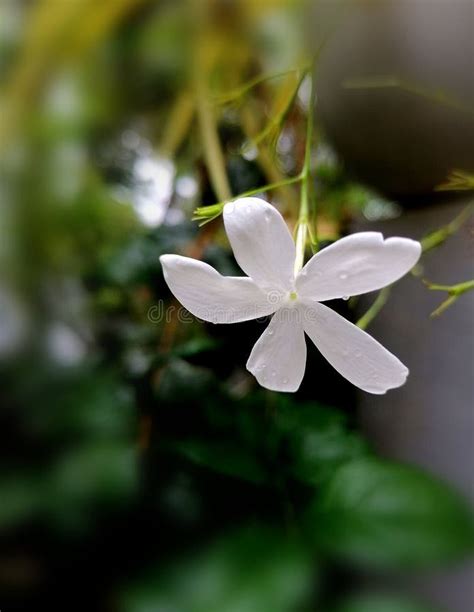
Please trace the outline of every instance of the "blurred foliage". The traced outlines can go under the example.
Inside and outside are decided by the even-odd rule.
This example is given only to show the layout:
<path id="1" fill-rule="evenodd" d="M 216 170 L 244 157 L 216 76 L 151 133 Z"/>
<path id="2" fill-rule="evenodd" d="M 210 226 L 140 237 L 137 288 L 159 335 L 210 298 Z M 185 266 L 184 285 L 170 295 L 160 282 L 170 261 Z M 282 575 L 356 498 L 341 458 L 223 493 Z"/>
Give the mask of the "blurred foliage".
<path id="1" fill-rule="evenodd" d="M 444 559 L 457 558 L 471 551 L 474 543 L 474 525 L 470 513 L 461 499 L 453 493 L 449 493 L 441 483 L 409 466 L 393 464 L 379 460 L 365 458 L 344 465 L 335 472 L 330 480 L 321 490 L 309 513 L 309 520 L 314 527 L 316 541 L 320 543 L 331 553 L 359 563 L 393 567 L 426 566 Z"/>
<path id="2" fill-rule="evenodd" d="M 0 228 L 0 372 L 2 379 L 0 503 L 0 580 L 2 610 L 38 609 L 101 610 L 132 612 L 307 612 L 343 606 L 339 612 L 421 612 L 424 608 L 397 598 L 354 597 L 361 567 L 376 579 L 375 564 L 388 568 L 425 567 L 463 557 L 472 544 L 472 524 L 464 503 L 444 485 L 410 467 L 378 460 L 356 428 L 353 392 L 310 347 L 306 382 L 293 398 L 259 390 L 242 366 L 265 321 L 217 327 L 182 318 L 163 281 L 158 258 L 161 253 L 178 252 L 204 259 L 228 275 L 238 272 L 217 220 L 200 231 L 189 221 L 196 206 L 218 202 L 223 183 L 235 194 L 294 176 L 301 170 L 307 110 L 303 83 L 298 93 L 294 74 L 308 64 L 301 34 L 304 15 L 300 2 L 155 2 L 134 0 L 42 2 L 3 2 L 0 6 L 1 189 Z M 314 190 L 320 203 L 318 227 L 322 240 L 336 237 L 356 210 L 373 219 L 399 215 L 398 207 L 352 181 L 327 144 L 320 141 L 315 152 Z M 298 215 L 293 183 L 271 191 L 291 226 Z M 201 129 L 209 122 L 225 177 L 213 174 Z M 198 114 L 193 71 L 200 70 L 207 102 Z M 254 80 L 237 103 L 219 104 L 219 98 Z M 277 80 L 260 77 L 284 71 Z"/>
<path id="3" fill-rule="evenodd" d="M 391 596 L 374 594 L 375 595 L 361 595 L 353 597 L 337 607 L 336 612 L 435 612 L 432 608 L 410 600 Z"/>
<path id="4" fill-rule="evenodd" d="M 166 610 L 170 612 L 235 612 L 247 610 L 269 610 L 280 612 L 295 609 L 304 602 L 313 586 L 313 570 L 307 554 L 302 547 L 279 533 L 260 525 L 257 525 L 229 535 L 184 566 L 179 565 L 161 574 L 158 569 L 152 581 L 146 580 L 127 591 L 124 597 L 123 610 L 127 612 L 144 612 L 148 610 Z"/>

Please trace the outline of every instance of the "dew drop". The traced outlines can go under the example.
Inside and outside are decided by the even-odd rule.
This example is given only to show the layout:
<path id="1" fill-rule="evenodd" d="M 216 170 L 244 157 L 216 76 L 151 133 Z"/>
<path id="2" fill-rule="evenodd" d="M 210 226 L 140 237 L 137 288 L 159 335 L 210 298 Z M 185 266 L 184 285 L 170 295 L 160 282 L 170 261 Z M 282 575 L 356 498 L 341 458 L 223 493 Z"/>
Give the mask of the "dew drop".
<path id="1" fill-rule="evenodd" d="M 338 274 L 340 280 L 346 280 L 348 278 L 348 274 L 345 272 L 340 272 L 339 275 Z"/>
<path id="2" fill-rule="evenodd" d="M 249 206 L 247 206 L 246 210 L 247 214 L 252 214 L 252 208 L 249 204 Z"/>
<path id="3" fill-rule="evenodd" d="M 341 298 L 345 301 L 348 301 L 350 298 L 351 297 L 346 295 Z"/>
<path id="4" fill-rule="evenodd" d="M 271 374 L 272 374 L 273 377 L 275 377 L 277 373 L 276 372 L 274 369 Z"/>
<path id="5" fill-rule="evenodd" d="M 361 351 L 357 350 L 355 353 L 355 357 L 360 358 L 362 355 Z"/>
<path id="6" fill-rule="evenodd" d="M 264 217 L 266 222 L 270 222 L 271 220 L 271 216 L 269 212 L 265 212 Z"/>
<path id="7" fill-rule="evenodd" d="M 275 333 L 274 332 L 273 330 L 268 330 L 268 335 L 271 336 Z"/>
<path id="8" fill-rule="evenodd" d="M 288 379 L 286 378 L 284 378 L 282 382 L 284 383 L 282 384 L 287 384 L 288 383 Z"/>

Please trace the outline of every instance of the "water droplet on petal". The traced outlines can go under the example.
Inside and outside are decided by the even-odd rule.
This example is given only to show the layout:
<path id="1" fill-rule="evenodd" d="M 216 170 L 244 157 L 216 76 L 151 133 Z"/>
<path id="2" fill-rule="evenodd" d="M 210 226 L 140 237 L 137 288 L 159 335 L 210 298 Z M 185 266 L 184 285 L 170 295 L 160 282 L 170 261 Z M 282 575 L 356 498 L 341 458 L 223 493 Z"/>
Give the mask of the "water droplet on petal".
<path id="1" fill-rule="evenodd" d="M 273 377 L 277 375 L 275 374 L 277 374 L 275 370 L 272 370 L 272 373 L 271 373 Z"/>
<path id="2" fill-rule="evenodd" d="M 268 335 L 271 336 L 275 333 L 274 332 L 273 330 L 268 330 Z"/>
<path id="3" fill-rule="evenodd" d="M 271 220 L 271 216 L 269 212 L 265 212 L 264 217 L 266 222 L 270 222 Z"/>
<path id="4" fill-rule="evenodd" d="M 341 298 L 345 301 L 348 301 L 350 298 L 351 297 L 346 295 Z"/>
<path id="5" fill-rule="evenodd" d="M 357 350 L 355 353 L 355 357 L 360 358 L 362 355 L 361 351 Z"/>
<path id="6" fill-rule="evenodd" d="M 288 378 L 283 378 L 283 384 L 287 384 L 288 382 Z"/>
<path id="7" fill-rule="evenodd" d="M 338 276 L 340 280 L 346 280 L 348 278 L 348 274 L 345 272 L 340 272 Z"/>

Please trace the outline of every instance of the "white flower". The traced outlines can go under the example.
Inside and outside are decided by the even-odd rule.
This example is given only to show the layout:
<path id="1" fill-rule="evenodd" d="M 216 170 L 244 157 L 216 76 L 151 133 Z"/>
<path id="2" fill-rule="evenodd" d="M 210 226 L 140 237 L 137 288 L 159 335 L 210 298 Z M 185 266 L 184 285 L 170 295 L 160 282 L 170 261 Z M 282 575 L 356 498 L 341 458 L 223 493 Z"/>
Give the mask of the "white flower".
<path id="1" fill-rule="evenodd" d="M 421 253 L 421 244 L 410 239 L 395 237 L 384 240 L 382 234 L 374 232 L 357 233 L 343 238 L 314 255 L 300 271 L 295 271 L 296 248 L 287 226 L 278 210 L 259 198 L 242 198 L 227 204 L 224 209 L 225 228 L 237 262 L 248 277 L 225 277 L 204 262 L 168 253 L 160 258 L 167 284 L 177 299 L 196 317 L 215 323 L 234 323 L 274 314 L 270 324 L 256 343 L 247 362 L 247 368 L 263 387 L 277 391 L 293 392 L 299 388 L 305 371 L 306 357 L 305 331 L 323 355 L 339 373 L 356 386 L 370 393 L 381 394 L 404 383 L 409 370 L 392 354 L 369 335 L 320 302 L 364 293 L 380 289 L 399 279 L 415 265 Z"/>

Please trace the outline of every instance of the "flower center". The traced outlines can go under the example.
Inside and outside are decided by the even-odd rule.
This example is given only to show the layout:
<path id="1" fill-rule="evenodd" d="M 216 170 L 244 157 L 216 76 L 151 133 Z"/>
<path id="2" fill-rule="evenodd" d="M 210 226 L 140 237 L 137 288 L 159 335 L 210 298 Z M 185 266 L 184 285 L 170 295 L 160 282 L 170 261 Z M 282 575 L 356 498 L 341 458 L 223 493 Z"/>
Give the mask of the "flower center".
<path id="1" fill-rule="evenodd" d="M 292 301 L 296 300 L 297 298 L 298 297 L 296 292 L 294 291 L 292 291 L 289 296 Z"/>

